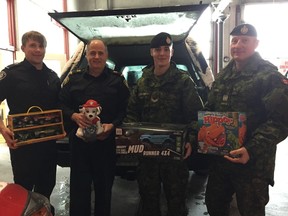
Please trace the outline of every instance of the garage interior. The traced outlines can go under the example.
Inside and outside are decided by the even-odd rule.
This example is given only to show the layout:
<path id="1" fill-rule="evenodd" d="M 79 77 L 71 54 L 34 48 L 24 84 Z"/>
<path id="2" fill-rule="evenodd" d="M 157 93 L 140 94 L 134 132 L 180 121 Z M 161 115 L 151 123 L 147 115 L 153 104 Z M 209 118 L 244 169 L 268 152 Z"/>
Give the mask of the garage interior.
<path id="1" fill-rule="evenodd" d="M 266 216 L 286 216 L 288 211 L 288 177 L 286 167 L 288 160 L 288 138 L 278 144 L 275 175 L 275 183 L 274 187 L 270 187 L 270 200 L 266 208 Z M 135 216 L 139 203 L 139 198 L 137 184 L 136 180 L 127 180 L 117 176 L 114 183 L 112 199 L 112 216 Z M 67 10 L 83 10 L 129 8 L 130 7 L 163 6 L 179 4 L 187 4 L 199 2 L 194 0 L 184 0 L 180 1 L 164 0 L 157 1 L 151 0 L 146 0 L 144 6 L 142 1 L 128 0 L 89 0 L 85 1 L 75 0 L 70 0 Z M 9 64 L 22 60 L 23 56 L 20 51 L 20 37 L 22 33 L 33 28 L 45 33 L 52 32 L 58 35 L 55 30 L 49 30 L 48 25 L 38 26 L 30 20 L 18 18 L 17 25 L 16 46 L 12 48 L 0 42 L 0 69 Z M 189 216 L 194 216 L 209 215 L 206 208 L 204 199 L 207 176 L 203 175 L 198 175 L 190 170 L 187 206 L 189 207 Z M 70 169 L 66 167 L 57 166 L 57 182 L 50 200 L 56 211 L 56 216 L 69 216 L 69 175 Z M 231 13 L 231 8 L 236 8 L 236 2 L 243 4 L 255 3 L 288 2 L 283 0 L 278 0 L 274 1 L 270 0 L 230 0 L 214 1 L 206 0 L 201 2 L 206 3 L 216 2 L 218 6 L 222 1 L 229 10 L 222 11 L 230 18 L 226 17 L 225 23 L 218 20 L 217 29 L 223 29 L 223 33 L 226 35 L 234 25 L 237 19 L 241 19 L 240 13 Z M 61 32 L 65 37 L 69 38 L 69 43 L 66 47 L 57 45 L 63 50 L 47 50 L 46 63 L 52 67 L 55 71 L 60 68 L 60 72 L 68 57 L 72 55 L 79 41 L 72 35 Z M 13 182 L 12 172 L 10 162 L 9 149 L 0 135 L 0 181 Z M 54 4 L 55 0 L 44 4 L 42 0 L 16 0 L 18 9 L 17 16 L 28 17 L 29 11 L 24 10 L 20 10 L 20 8 L 32 6 L 38 9 L 37 14 L 33 14 L 38 17 L 38 12 L 44 14 L 48 17 L 46 12 L 51 11 L 46 4 Z M 217 59 L 213 59 L 213 49 L 208 58 L 214 73 L 226 64 L 224 60 L 228 51 L 225 37 L 222 52 L 218 53 L 219 64 L 214 64 Z M 236 203 L 234 201 L 231 210 L 231 216 L 239 216 Z M 8 112 L 7 108 L 1 106 L 0 110 L 5 117 Z M 50 48 L 55 39 L 49 36 L 47 36 Z M 280 56 L 283 61 L 288 62 L 287 49 L 285 49 L 286 56 Z M 281 68 L 282 72 L 288 71 L 288 63 Z M 165 199 L 163 195 L 162 204 L 163 212 L 165 212 Z M 268 25 L 267 29 L 273 26 Z M 279 60 L 279 56 L 274 57 Z M 287 29 L 286 33 L 281 35 L 287 35 Z M 62 2 L 68 2 L 63 0 Z"/>

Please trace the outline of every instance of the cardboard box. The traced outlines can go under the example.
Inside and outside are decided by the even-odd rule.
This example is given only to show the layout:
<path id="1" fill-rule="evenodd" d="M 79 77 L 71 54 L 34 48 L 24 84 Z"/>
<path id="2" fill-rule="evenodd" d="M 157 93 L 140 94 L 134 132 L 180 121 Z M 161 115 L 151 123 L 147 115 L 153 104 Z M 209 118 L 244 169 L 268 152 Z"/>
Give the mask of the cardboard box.
<path id="1" fill-rule="evenodd" d="M 245 113 L 237 112 L 218 112 L 202 111 L 198 111 L 198 129 L 199 127 L 198 136 L 198 152 L 200 153 L 222 155 L 228 155 L 231 150 L 237 149 L 241 147 L 245 139 L 246 131 L 246 117 Z"/>
<path id="2" fill-rule="evenodd" d="M 116 129 L 116 153 L 119 155 L 134 155 L 140 157 L 168 158 L 177 160 L 181 160 L 183 158 L 184 150 L 184 146 L 187 134 L 187 125 L 171 124 L 162 124 L 140 123 L 126 123 L 117 128 Z"/>
<path id="3" fill-rule="evenodd" d="M 27 113 L 22 113 L 18 114 L 8 115 L 8 127 L 12 130 L 14 134 L 13 138 L 17 140 L 17 144 L 18 146 L 30 144 L 40 142 L 51 140 L 64 138 L 66 134 L 64 130 L 62 112 L 62 110 L 51 110 L 43 111 L 38 106 L 36 112 L 30 112 L 30 109 L 36 107 L 31 107 Z"/>

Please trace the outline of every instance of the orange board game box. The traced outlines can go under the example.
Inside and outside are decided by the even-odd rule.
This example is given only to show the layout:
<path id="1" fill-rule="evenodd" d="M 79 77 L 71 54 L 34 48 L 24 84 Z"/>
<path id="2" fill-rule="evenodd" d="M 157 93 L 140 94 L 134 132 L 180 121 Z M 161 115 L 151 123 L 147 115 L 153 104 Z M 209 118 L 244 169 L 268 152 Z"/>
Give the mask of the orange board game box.
<path id="1" fill-rule="evenodd" d="M 199 111 L 198 114 L 198 152 L 200 153 L 222 155 L 228 155 L 231 150 L 237 149 L 241 147 L 245 139 L 246 131 L 246 117 L 245 113 L 239 112 L 219 112 L 203 111 Z"/>

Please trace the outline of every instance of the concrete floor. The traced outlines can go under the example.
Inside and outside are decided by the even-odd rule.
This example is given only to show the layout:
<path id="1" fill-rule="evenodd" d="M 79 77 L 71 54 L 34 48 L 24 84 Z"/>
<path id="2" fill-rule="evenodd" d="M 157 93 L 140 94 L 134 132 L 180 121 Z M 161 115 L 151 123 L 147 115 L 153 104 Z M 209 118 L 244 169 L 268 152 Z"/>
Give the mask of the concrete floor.
<path id="1" fill-rule="evenodd" d="M 270 188 L 270 201 L 266 207 L 266 216 L 286 216 L 288 211 L 288 179 L 286 166 L 288 161 L 288 139 L 279 144 L 278 145 L 275 175 L 275 186 Z M 136 181 L 130 181 L 116 177 L 113 189 L 112 210 L 112 216 L 135 216 L 139 202 L 139 199 Z M 190 172 L 187 206 L 189 207 L 189 216 L 194 216 L 209 215 L 207 212 L 204 200 L 205 196 L 205 188 L 208 177 L 196 175 L 194 172 Z M 69 216 L 69 168 L 57 167 L 57 182 L 51 198 L 51 202 L 56 208 L 56 216 Z M 0 144 L 0 181 L 13 182 L 8 150 L 5 144 Z M 236 204 L 232 202 L 231 211 L 231 216 L 239 216 Z M 165 200 L 162 196 L 163 212 L 165 212 Z"/>

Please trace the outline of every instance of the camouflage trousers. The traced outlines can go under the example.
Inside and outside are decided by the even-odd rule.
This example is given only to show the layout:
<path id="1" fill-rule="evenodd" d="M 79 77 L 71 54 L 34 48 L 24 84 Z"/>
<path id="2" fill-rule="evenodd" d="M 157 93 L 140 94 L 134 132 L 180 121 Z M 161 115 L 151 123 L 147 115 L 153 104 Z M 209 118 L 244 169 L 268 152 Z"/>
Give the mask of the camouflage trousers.
<path id="1" fill-rule="evenodd" d="M 209 174 L 209 177 L 206 190 L 206 195 L 205 199 L 208 212 L 210 216 L 228 216 L 233 195 L 236 195 L 238 210 L 242 216 L 265 216 L 265 207 L 269 200 L 269 185 L 268 181 L 262 178 L 255 177 L 255 175 L 244 165 L 236 164 L 238 165 L 228 165 L 228 167 L 226 163 L 214 163 Z"/>
<path id="2" fill-rule="evenodd" d="M 187 216 L 188 212 L 186 206 L 186 192 L 188 181 L 189 172 L 186 163 L 182 161 L 149 159 L 145 159 L 140 162 L 138 170 L 138 174 L 137 178 L 138 182 L 140 196 L 141 200 L 141 204 L 138 210 L 138 216 L 161 216 L 160 196 L 163 185 L 163 191 L 164 191 L 167 203 L 167 216 Z"/>

